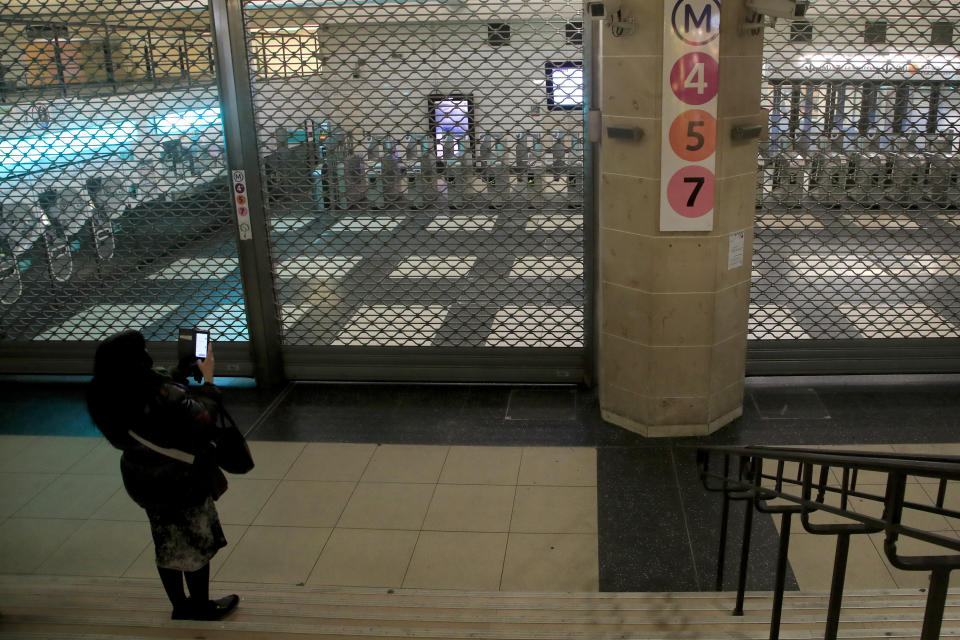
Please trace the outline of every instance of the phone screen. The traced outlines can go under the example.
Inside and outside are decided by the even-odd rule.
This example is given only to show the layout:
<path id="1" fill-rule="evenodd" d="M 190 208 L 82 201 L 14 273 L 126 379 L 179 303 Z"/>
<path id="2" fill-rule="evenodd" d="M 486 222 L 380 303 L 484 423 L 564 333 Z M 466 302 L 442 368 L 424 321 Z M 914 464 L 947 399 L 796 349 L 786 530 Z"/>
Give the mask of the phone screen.
<path id="1" fill-rule="evenodd" d="M 204 331 L 196 331 L 195 336 L 195 357 L 200 359 L 207 358 L 208 342 L 209 333 Z"/>

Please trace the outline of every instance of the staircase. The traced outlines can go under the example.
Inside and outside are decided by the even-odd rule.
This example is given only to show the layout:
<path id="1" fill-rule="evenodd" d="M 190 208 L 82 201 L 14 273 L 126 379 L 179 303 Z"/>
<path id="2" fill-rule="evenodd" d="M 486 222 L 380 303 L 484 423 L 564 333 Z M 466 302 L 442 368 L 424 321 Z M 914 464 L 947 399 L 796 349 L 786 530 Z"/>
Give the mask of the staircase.
<path id="1" fill-rule="evenodd" d="M 232 640 L 399 638 L 522 640 L 597 638 L 607 640 L 769 638 L 770 593 L 747 593 L 742 617 L 731 616 L 735 595 L 725 593 L 526 593 L 401 590 L 213 583 L 214 596 L 235 592 L 242 597 L 237 612 L 221 622 L 170 621 L 170 607 L 157 580 L 37 576 L 0 576 L 0 639 L 63 640 L 151 639 Z M 845 592 L 839 632 L 839 638 L 876 639 L 919 638 L 926 599 L 925 589 Z M 792 592 L 786 595 L 780 637 L 785 640 L 822 638 L 829 594 Z M 949 593 L 940 637 L 960 637 L 960 591 Z"/>

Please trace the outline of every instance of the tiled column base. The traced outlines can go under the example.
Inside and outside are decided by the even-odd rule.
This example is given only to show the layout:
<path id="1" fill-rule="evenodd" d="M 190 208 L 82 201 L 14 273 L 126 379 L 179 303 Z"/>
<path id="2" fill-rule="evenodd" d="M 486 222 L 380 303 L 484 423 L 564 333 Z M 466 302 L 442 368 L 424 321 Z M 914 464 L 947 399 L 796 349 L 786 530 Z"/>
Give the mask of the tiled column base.
<path id="1" fill-rule="evenodd" d="M 630 418 L 618 415 L 610 410 L 602 410 L 601 415 L 605 421 L 646 437 L 686 437 L 707 435 L 714 432 L 738 418 L 742 415 L 743 409 L 741 405 L 722 416 L 705 424 L 681 424 L 673 425 L 651 424 L 644 424 Z"/>

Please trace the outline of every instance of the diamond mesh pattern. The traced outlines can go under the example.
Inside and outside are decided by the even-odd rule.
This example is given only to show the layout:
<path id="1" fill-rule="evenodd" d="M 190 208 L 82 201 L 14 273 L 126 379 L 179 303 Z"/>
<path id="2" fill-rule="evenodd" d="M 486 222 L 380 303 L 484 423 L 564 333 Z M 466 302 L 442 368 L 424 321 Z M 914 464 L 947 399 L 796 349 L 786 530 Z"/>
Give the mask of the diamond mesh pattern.
<path id="1" fill-rule="evenodd" d="M 583 346 L 583 150 L 581 4 L 564 0 L 519 3 L 428 0 L 414 3 L 388 2 L 328 3 L 246 3 L 244 8 L 257 123 L 285 345 L 500 347 L 508 346 L 566 348 Z"/>
<path id="2" fill-rule="evenodd" d="M 817 0 L 809 4 L 803 20 L 781 21 L 765 30 L 763 106 L 770 110 L 770 141 L 760 151 L 750 337 L 762 340 L 834 340 L 852 338 L 939 338 L 960 336 L 960 159 L 957 142 L 960 137 L 960 57 L 956 54 L 960 11 L 955 3 L 920 0 L 855 3 L 845 0 Z"/>
<path id="3" fill-rule="evenodd" d="M 123 328 L 141 328 L 149 340 L 172 340 L 179 325 L 210 327 L 216 340 L 247 340 L 229 190 L 224 169 L 223 146 L 208 10 L 204 2 L 146 0 L 135 3 L 103 0 L 93 3 L 36 0 L 6 3 L 0 21 L 0 284 L 0 331 L 4 340 L 94 341 Z"/>

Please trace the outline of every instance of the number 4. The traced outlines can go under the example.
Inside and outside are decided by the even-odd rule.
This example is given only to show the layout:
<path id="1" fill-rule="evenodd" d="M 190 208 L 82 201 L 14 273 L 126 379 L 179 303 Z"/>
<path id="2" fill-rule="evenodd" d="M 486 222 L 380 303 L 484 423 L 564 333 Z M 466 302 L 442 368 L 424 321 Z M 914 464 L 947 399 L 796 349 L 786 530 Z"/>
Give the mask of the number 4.
<path id="1" fill-rule="evenodd" d="M 700 95 L 704 94 L 707 87 L 707 83 L 705 80 L 705 68 L 703 62 L 697 62 L 691 70 L 684 81 L 684 88 L 695 88 Z"/>

